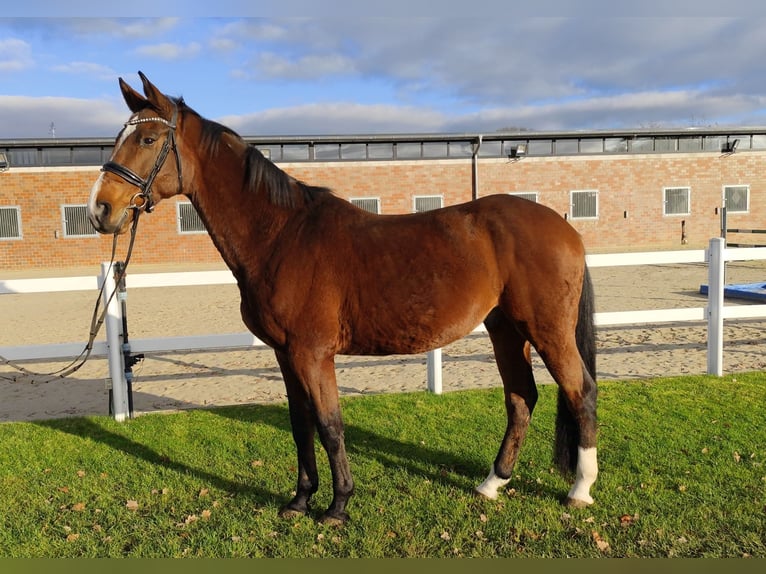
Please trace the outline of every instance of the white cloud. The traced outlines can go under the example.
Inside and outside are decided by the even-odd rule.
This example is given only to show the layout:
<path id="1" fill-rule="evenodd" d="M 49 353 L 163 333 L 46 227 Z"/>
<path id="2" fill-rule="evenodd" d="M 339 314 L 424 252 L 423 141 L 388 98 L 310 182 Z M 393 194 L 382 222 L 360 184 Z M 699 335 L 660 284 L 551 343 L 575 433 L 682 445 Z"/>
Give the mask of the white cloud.
<path id="1" fill-rule="evenodd" d="M 275 53 L 263 53 L 258 57 L 256 68 L 260 74 L 269 78 L 274 78 L 308 80 L 330 76 L 353 74 L 356 70 L 353 60 L 340 54 L 313 54 L 292 60 L 288 58 Z"/>
<path id="2" fill-rule="evenodd" d="M 106 35 L 113 37 L 131 39 L 150 38 L 167 32 L 178 26 L 179 18 L 164 17 L 166 18 L 61 18 L 48 20 L 45 25 L 52 26 L 62 25 L 68 33 L 73 33 L 81 37 Z"/>
<path id="3" fill-rule="evenodd" d="M 34 62 L 31 53 L 31 46 L 26 42 L 16 38 L 8 38 L 6 39 L 0 39 L 0 71 L 5 72 L 21 71 L 32 66 Z"/>
<path id="4" fill-rule="evenodd" d="M 159 58 L 165 60 L 175 60 L 192 58 L 198 55 L 201 50 L 201 45 L 197 42 L 192 42 L 187 44 L 165 43 L 150 45 L 146 45 L 136 48 L 135 53 L 140 56 L 145 57 Z"/>
<path id="5" fill-rule="evenodd" d="M 218 120 L 244 136 L 255 135 L 291 135 L 426 132 L 439 131 L 445 126 L 446 117 L 433 109 L 390 105 L 364 105 L 353 103 L 339 102 L 323 104 L 311 104 L 285 108 L 275 108 L 253 114 L 225 116 Z"/>
<path id="6" fill-rule="evenodd" d="M 117 74 L 114 70 L 107 66 L 90 62 L 80 62 L 78 61 L 54 66 L 51 68 L 53 71 L 70 74 L 89 76 L 101 80 L 116 80 Z"/>
<path id="7" fill-rule="evenodd" d="M 100 137 L 115 136 L 128 115 L 122 103 L 99 100 L 53 97 L 0 96 L 0 133 L 10 134 L 14 138 L 38 138 L 43 139 L 49 137 L 49 130 L 51 123 L 55 123 L 58 138 L 79 137 Z"/>

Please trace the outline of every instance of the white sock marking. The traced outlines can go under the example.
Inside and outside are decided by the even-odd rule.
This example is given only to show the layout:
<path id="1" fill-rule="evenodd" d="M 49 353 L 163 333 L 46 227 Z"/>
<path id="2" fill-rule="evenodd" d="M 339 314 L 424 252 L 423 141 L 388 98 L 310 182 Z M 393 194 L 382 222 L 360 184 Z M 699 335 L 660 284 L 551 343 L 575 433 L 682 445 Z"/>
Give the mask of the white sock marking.
<path id="1" fill-rule="evenodd" d="M 488 476 L 483 483 L 476 488 L 476 492 L 492 500 L 497 499 L 498 493 L 498 489 L 506 485 L 511 479 L 502 479 L 496 475 L 493 466 Z"/>
<path id="2" fill-rule="evenodd" d="M 595 447 L 587 448 L 578 447 L 578 458 L 576 470 L 576 480 L 568 495 L 569 498 L 591 504 L 594 502 L 590 494 L 590 488 L 595 482 L 598 474 L 597 455 L 597 450 Z"/>

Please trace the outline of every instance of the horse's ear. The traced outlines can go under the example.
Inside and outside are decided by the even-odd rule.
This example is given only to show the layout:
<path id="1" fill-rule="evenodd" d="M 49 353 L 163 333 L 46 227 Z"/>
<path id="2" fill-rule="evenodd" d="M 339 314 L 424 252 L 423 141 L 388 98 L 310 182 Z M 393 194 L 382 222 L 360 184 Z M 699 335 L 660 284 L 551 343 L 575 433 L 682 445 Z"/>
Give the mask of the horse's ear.
<path id="1" fill-rule="evenodd" d="M 134 113 L 135 113 L 145 108 L 148 104 L 147 100 L 130 86 L 121 78 L 119 78 L 119 84 L 125 101 L 129 109 Z"/>
<path id="2" fill-rule="evenodd" d="M 143 87 L 146 98 L 149 103 L 160 112 L 166 111 L 168 114 L 172 113 L 173 104 L 168 98 L 153 85 L 143 73 L 139 71 L 138 73 L 143 83 Z"/>

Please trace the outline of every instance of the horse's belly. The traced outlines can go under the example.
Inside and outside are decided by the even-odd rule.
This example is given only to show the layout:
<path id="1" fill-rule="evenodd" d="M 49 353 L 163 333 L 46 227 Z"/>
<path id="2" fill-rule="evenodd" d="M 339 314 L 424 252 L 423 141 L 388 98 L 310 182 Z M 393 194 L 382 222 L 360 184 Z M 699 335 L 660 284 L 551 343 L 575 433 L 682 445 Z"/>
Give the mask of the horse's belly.
<path id="1" fill-rule="evenodd" d="M 353 329 L 348 345 L 341 352 L 345 354 L 371 355 L 418 354 L 442 347 L 467 335 L 483 321 L 491 309 L 483 306 L 468 313 L 442 313 L 435 315 L 425 312 L 411 317 L 378 317 L 377 321 L 371 317 L 365 326 Z"/>

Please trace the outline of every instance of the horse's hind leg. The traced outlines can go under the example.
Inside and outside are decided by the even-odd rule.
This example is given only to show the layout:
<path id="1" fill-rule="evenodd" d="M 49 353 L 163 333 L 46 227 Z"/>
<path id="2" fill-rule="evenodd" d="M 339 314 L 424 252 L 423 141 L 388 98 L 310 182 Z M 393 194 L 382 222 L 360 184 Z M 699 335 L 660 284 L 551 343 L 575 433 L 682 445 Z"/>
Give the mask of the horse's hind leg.
<path id="1" fill-rule="evenodd" d="M 573 340 L 569 344 L 565 341 L 557 345 L 536 347 L 550 372 L 559 385 L 559 393 L 556 432 L 555 461 L 559 469 L 564 473 L 575 471 L 576 479 L 566 499 L 567 506 L 584 507 L 593 503 L 589 488 L 595 483 L 598 474 L 596 440 L 597 436 L 596 407 L 597 386 L 594 379 L 588 371 Z"/>
<path id="2" fill-rule="evenodd" d="M 508 422 L 506 431 L 498 453 L 488 477 L 481 485 L 476 488 L 476 492 L 490 499 L 496 499 L 498 489 L 509 481 L 528 428 L 529 423 L 538 395 L 533 376 L 529 344 L 498 307 L 490 313 L 485 322 L 494 349 L 497 365 L 503 382 Z"/>

